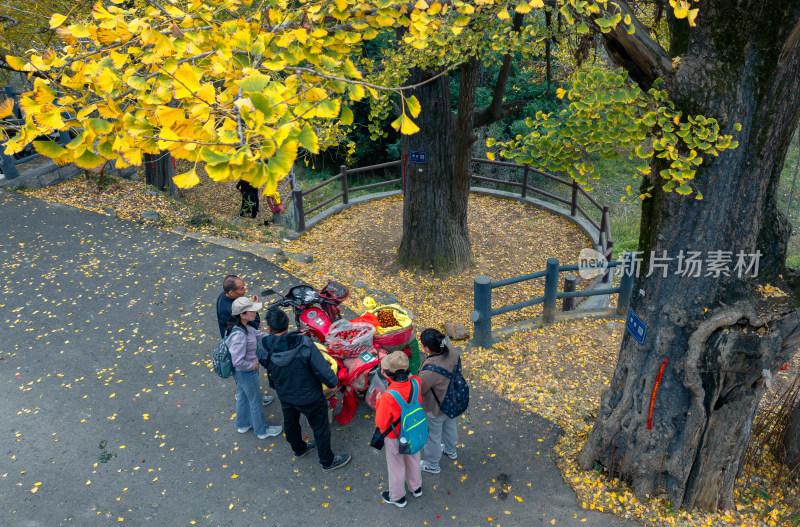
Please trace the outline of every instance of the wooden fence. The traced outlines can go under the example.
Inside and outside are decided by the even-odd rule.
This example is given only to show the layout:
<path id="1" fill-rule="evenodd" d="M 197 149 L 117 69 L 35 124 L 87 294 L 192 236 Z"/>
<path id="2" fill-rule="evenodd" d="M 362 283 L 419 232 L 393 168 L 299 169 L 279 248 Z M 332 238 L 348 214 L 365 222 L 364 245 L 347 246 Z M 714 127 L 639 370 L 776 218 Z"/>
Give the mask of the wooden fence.
<path id="1" fill-rule="evenodd" d="M 570 265 L 561 266 L 556 258 L 548 259 L 546 270 L 494 282 L 487 276 L 476 276 L 474 284 L 474 310 L 470 316 L 474 325 L 474 343 L 483 346 L 490 346 L 492 342 L 492 317 L 539 303 L 543 304 L 543 322 L 553 323 L 557 300 L 564 299 L 564 310 L 572 309 L 576 298 L 601 295 L 618 294 L 617 312 L 623 313 L 629 303 L 633 282 L 633 274 L 624 270 L 620 287 L 595 289 L 599 285 L 608 286 L 612 269 L 626 263 L 621 261 L 611 262 L 614 243 L 611 237 L 609 219 L 609 207 L 601 204 L 584 190 L 577 182 L 563 179 L 526 165 L 476 158 L 472 158 L 473 163 L 516 169 L 522 173 L 521 181 L 510 181 L 472 174 L 471 179 L 475 181 L 520 188 L 520 198 L 525 198 L 532 194 L 553 200 L 568 207 L 570 216 L 574 218 L 579 214 L 597 230 L 597 238 L 593 240 L 604 258 L 603 273 L 584 291 L 574 291 L 576 279 L 567 274 L 563 293 L 558 291 L 560 273 L 575 272 L 588 266 Z M 306 231 L 306 216 L 338 200 L 347 206 L 350 193 L 404 182 L 404 177 L 357 187 L 349 187 L 347 179 L 348 175 L 378 169 L 401 166 L 402 161 L 391 162 L 348 170 L 346 166 L 341 166 L 340 173 L 304 191 L 293 181 L 292 197 L 295 228 L 300 233 Z M 545 278 L 545 292 L 543 296 L 495 309 L 491 308 L 491 293 L 492 289 L 538 278 Z M 339 180 L 342 191 L 306 211 L 303 206 L 304 198 L 324 187 Z M 530 186 L 531 175 L 536 175 L 563 185 L 569 198 Z"/>
<path id="2" fill-rule="evenodd" d="M 292 202 L 295 230 L 299 233 L 306 231 L 306 216 L 339 199 L 345 205 L 349 204 L 350 193 L 401 183 L 403 178 L 398 178 L 386 181 L 355 187 L 348 187 L 347 175 L 398 166 L 402 163 L 398 160 L 381 164 L 351 169 L 347 169 L 346 165 L 341 165 L 340 173 L 306 190 L 300 189 L 298 185 L 294 184 L 292 190 Z M 326 186 L 337 181 L 341 182 L 341 192 L 309 209 L 304 209 L 303 205 L 305 197 Z"/>
<path id="3" fill-rule="evenodd" d="M 473 344 L 483 347 L 490 347 L 494 342 L 492 335 L 492 317 L 538 304 L 543 304 L 542 322 L 546 324 L 554 323 L 557 301 L 562 298 L 565 302 L 564 308 L 567 312 L 567 301 L 582 297 L 618 294 L 616 313 L 623 316 L 627 311 L 630 303 L 634 280 L 634 263 L 631 253 L 626 253 L 624 261 L 601 262 L 591 266 L 575 264 L 561 266 L 557 258 L 548 258 L 546 270 L 494 282 L 488 276 L 480 275 L 474 279 L 474 309 L 470 315 L 470 319 L 473 323 Z M 582 291 L 571 290 L 567 285 L 569 281 L 565 279 L 565 291 L 559 292 L 560 273 L 566 273 L 592 269 L 594 267 L 604 271 L 604 278 L 600 283 L 607 284 L 608 270 L 622 265 L 620 286 L 597 289 L 592 287 Z M 545 278 L 544 295 L 531 299 L 498 308 L 492 310 L 492 290 L 498 288 L 538 278 Z"/>
<path id="4" fill-rule="evenodd" d="M 601 248 L 601 252 L 609 261 L 613 252 L 613 242 L 611 238 L 609 220 L 609 208 L 601 204 L 591 196 L 576 182 L 563 179 L 526 165 L 476 158 L 472 158 L 473 163 L 499 166 L 521 170 L 522 174 L 521 182 L 508 181 L 475 175 L 471 176 L 471 180 L 520 188 L 520 194 L 523 199 L 531 193 L 537 194 L 568 206 L 572 217 L 579 214 L 598 231 L 598 238 L 592 241 Z M 348 175 L 374 170 L 402 166 L 402 161 L 398 160 L 381 164 L 349 169 L 343 164 L 340 168 L 340 173 L 306 190 L 301 190 L 297 184 L 293 185 L 292 194 L 294 221 L 294 228 L 299 234 L 306 231 L 306 219 L 309 215 L 338 200 L 347 206 L 352 192 L 376 188 L 404 182 L 402 177 L 390 180 L 357 187 L 348 187 Z M 532 173 L 563 185 L 569 191 L 569 198 L 561 196 L 530 186 L 529 178 Z M 324 187 L 338 181 L 342 191 L 309 209 L 304 208 L 304 198 Z M 599 214 L 599 221 L 588 212 L 593 206 Z M 585 198 L 586 203 L 581 203 L 581 198 Z"/>
<path id="5" fill-rule="evenodd" d="M 0 167 L 6 179 L 14 179 L 20 176 L 17 167 L 20 165 L 33 160 L 41 156 L 30 145 L 20 153 L 12 155 L 7 155 L 4 153 L 5 147 L 5 143 L 0 143 Z M 19 97 L 22 93 L 13 86 L 5 86 L 0 93 L 14 101 L 13 117 L 2 119 L 7 123 L 14 125 L 19 125 L 24 124 L 24 118 L 19 107 Z M 53 139 L 63 146 L 72 141 L 69 132 L 63 131 L 53 135 Z"/>

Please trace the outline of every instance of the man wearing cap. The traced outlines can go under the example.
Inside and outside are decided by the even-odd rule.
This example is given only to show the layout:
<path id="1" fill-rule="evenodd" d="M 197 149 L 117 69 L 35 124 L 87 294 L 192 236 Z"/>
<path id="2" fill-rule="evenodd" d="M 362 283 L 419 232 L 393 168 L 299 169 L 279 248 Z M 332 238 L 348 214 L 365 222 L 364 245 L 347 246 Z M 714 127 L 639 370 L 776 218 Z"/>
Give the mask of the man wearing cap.
<path id="1" fill-rule="evenodd" d="M 253 328 L 250 324 L 255 318 L 259 310 L 263 307 L 261 303 L 255 302 L 250 298 L 242 296 L 232 302 L 232 314 L 228 327 L 228 335 L 227 344 L 234 369 L 233 375 L 237 385 L 236 420 L 235 424 L 239 433 L 245 433 L 252 428 L 257 438 L 262 439 L 279 435 L 282 431 L 282 426 L 269 426 L 265 423 L 262 408 L 259 374 L 259 363 L 256 357 L 257 341 L 265 334 Z"/>
<path id="2" fill-rule="evenodd" d="M 406 506 L 406 484 L 414 497 L 422 496 L 420 461 L 420 451 L 412 455 L 399 454 L 398 438 L 392 426 L 401 416 L 402 411 L 394 397 L 384 394 L 378 399 L 375 422 L 378 429 L 382 432 L 390 429 L 385 439 L 385 447 L 388 472 L 389 490 L 382 493 L 382 501 L 402 508 Z M 413 379 L 417 387 L 421 386 L 419 377 L 409 375 L 409 359 L 403 351 L 396 351 L 385 356 L 381 361 L 381 373 L 390 380 L 387 390 L 393 390 L 406 401 L 410 400 Z M 421 395 L 417 389 L 417 399 L 421 404 Z"/>
<path id="3" fill-rule="evenodd" d="M 217 317 L 221 338 L 225 337 L 227 327 L 232 315 L 232 308 L 233 302 L 237 299 L 245 296 L 247 292 L 246 285 L 242 279 L 235 275 L 227 275 L 223 281 L 223 292 L 219 295 L 216 303 L 217 313 Z M 261 324 L 260 318 L 257 312 L 254 318 L 248 325 L 258 330 Z M 266 406 L 274 401 L 274 397 L 270 395 L 264 394 L 262 398 L 262 404 Z M 259 298 L 255 295 L 251 296 L 252 301 L 257 302 Z"/>
<path id="4" fill-rule="evenodd" d="M 328 403 L 323 394 L 322 384 L 332 388 L 338 384 L 337 376 L 310 338 L 297 332 L 288 332 L 289 317 L 280 309 L 274 306 L 266 314 L 266 322 L 270 334 L 261 339 L 262 346 L 257 350 L 258 361 L 268 370 L 270 383 L 281 400 L 287 439 L 296 458 L 304 456 L 316 447 L 320 463 L 324 471 L 330 471 L 343 467 L 351 460 L 350 454 L 334 455 L 331 446 L 331 431 L 328 416 Z M 299 420 L 301 414 L 305 415 L 313 431 L 315 440 L 307 443 L 303 440 Z"/>

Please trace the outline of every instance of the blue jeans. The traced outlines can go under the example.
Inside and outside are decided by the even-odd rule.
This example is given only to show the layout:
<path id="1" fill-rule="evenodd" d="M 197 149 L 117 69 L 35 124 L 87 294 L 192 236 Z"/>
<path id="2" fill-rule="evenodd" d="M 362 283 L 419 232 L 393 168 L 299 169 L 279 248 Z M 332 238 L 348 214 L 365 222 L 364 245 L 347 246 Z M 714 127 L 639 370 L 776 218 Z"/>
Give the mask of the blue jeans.
<path id="1" fill-rule="evenodd" d="M 256 435 L 262 435 L 266 433 L 266 426 L 262 410 L 261 394 L 259 373 L 258 369 L 254 370 L 234 370 L 234 378 L 237 384 L 236 415 L 235 424 L 237 428 L 242 428 L 253 427 L 253 430 Z"/>

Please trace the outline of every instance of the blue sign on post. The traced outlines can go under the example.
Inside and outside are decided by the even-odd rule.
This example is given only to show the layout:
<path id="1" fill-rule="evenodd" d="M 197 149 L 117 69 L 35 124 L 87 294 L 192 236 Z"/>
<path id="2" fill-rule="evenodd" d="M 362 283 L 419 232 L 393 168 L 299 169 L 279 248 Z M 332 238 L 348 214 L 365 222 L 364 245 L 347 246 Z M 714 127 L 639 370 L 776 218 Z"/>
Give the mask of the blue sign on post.
<path id="1" fill-rule="evenodd" d="M 626 322 L 626 327 L 633 337 L 638 343 L 643 345 L 645 338 L 647 329 L 647 325 L 636 315 L 632 309 L 630 309 Z"/>
<path id="2" fill-rule="evenodd" d="M 409 161 L 413 163 L 426 164 L 426 152 L 422 151 L 410 151 L 409 157 Z"/>

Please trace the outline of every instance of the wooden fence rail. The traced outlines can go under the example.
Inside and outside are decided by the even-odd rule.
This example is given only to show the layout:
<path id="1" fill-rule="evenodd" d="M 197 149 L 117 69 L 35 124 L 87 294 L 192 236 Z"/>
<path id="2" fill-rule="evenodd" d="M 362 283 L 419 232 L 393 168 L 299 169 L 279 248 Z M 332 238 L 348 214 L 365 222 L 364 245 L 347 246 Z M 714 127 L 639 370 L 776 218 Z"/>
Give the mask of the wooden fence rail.
<path id="1" fill-rule="evenodd" d="M 521 276 L 493 282 L 489 276 L 479 275 L 474 280 L 474 308 L 470 316 L 473 326 L 473 344 L 483 347 L 491 347 L 494 342 L 492 335 L 492 317 L 537 304 L 543 304 L 542 323 L 549 324 L 554 322 L 558 299 L 566 301 L 581 297 L 618 294 L 616 313 L 622 316 L 627 312 L 633 288 L 635 267 L 632 253 L 625 252 L 624 260 L 593 265 L 567 265 L 561 266 L 557 258 L 548 258 L 545 270 Z M 620 286 L 578 291 L 570 290 L 567 284 L 575 281 L 565 279 L 565 287 L 563 292 L 558 292 L 559 277 L 560 273 L 565 273 L 602 267 L 606 269 L 622 266 Z M 492 309 L 492 290 L 509 285 L 539 278 L 545 278 L 544 295 L 531 299 L 498 308 Z"/>

